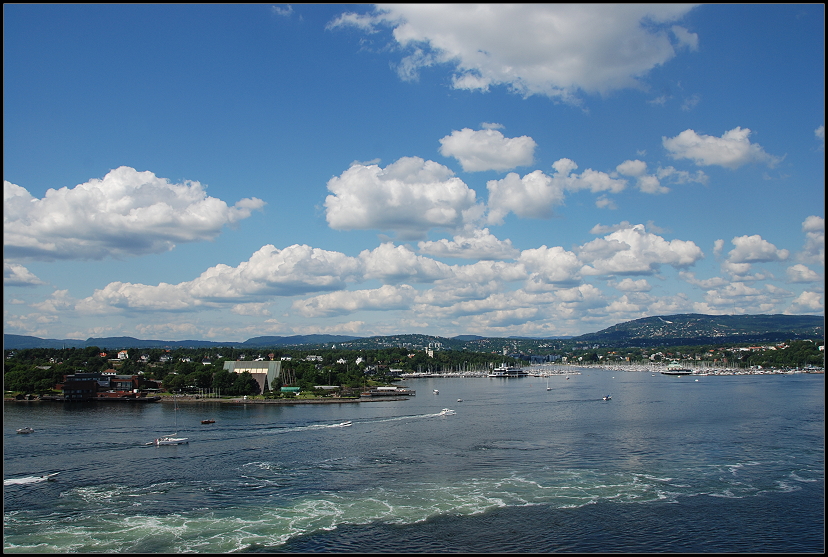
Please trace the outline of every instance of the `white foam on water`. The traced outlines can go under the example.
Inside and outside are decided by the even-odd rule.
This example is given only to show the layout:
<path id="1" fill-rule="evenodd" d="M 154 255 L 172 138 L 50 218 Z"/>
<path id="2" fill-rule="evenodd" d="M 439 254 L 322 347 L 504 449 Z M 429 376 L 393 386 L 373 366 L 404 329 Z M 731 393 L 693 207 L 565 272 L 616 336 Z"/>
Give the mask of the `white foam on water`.
<path id="1" fill-rule="evenodd" d="M 47 476 L 27 476 L 27 477 L 4 479 L 4 486 L 15 485 L 22 485 L 33 484 L 43 482 L 49 479 Z"/>
<path id="2" fill-rule="evenodd" d="M 320 491 L 275 503 L 281 491 L 270 476 L 289 473 L 282 465 L 273 461 L 254 461 L 238 468 L 243 477 L 261 483 L 260 488 L 272 490 L 274 499 L 260 499 L 261 505 L 241 506 L 235 502 L 209 509 L 202 508 L 159 516 L 149 516 L 130 506 L 136 496 L 145 497 L 153 493 L 157 502 L 168 496 L 181 499 L 194 490 L 209 490 L 212 484 L 166 482 L 139 488 L 117 485 L 78 487 L 60 495 L 79 511 L 72 520 L 66 520 L 66 513 L 26 523 L 25 510 L 5 518 L 19 533 L 5 539 L 7 552 L 138 552 L 142 553 L 179 552 L 221 553 L 245 550 L 253 546 L 260 548 L 277 547 L 300 535 L 331 530 L 343 525 L 358 525 L 376 522 L 401 525 L 419 523 L 436 516 L 473 516 L 497 508 L 515 506 L 547 505 L 558 508 L 577 508 L 605 501 L 618 503 L 677 502 L 679 498 L 702 495 L 726 498 L 740 498 L 755 495 L 762 491 L 738 474 L 740 470 L 760 463 L 725 463 L 712 467 L 676 469 L 666 473 L 655 471 L 627 472 L 605 472 L 589 469 L 553 469 L 513 471 L 499 477 L 472 477 L 451 484 L 395 479 L 380 485 L 346 491 Z M 786 491 L 799 480 L 792 474 L 776 484 L 775 490 Z M 61 539 L 59 548 L 54 545 L 54 539 Z M 234 485 L 223 485 L 222 489 L 232 489 Z"/>
<path id="3" fill-rule="evenodd" d="M 804 478 L 800 476 L 794 471 L 792 471 L 790 475 L 790 478 L 796 481 L 801 482 L 806 482 L 808 483 L 813 482 L 817 482 L 820 480 L 816 478 Z"/>

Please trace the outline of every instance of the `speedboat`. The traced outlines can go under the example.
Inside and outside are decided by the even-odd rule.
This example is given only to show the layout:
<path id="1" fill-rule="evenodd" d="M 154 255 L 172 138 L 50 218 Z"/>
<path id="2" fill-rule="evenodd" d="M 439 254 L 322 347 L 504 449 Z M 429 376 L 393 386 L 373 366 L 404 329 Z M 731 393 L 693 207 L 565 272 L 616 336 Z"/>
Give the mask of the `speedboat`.
<path id="1" fill-rule="evenodd" d="M 611 395 L 607 395 L 603 397 L 602 397 L 604 401 L 612 400 L 611 399 Z"/>
<path id="2" fill-rule="evenodd" d="M 18 434 L 29 434 L 34 432 L 34 430 L 30 427 L 24 427 L 16 430 L 17 435 Z"/>
<path id="3" fill-rule="evenodd" d="M 439 390 L 438 389 L 434 389 L 433 392 L 435 394 L 439 394 Z"/>
<path id="4" fill-rule="evenodd" d="M 201 423 L 204 424 L 210 424 L 215 423 L 215 420 L 211 419 L 207 419 L 205 420 L 201 420 Z"/>
<path id="5" fill-rule="evenodd" d="M 455 411 L 448 408 L 443 408 L 439 414 L 440 415 L 455 415 L 456 413 Z"/>
<path id="6" fill-rule="evenodd" d="M 20 485 L 37 483 L 45 481 L 55 481 L 59 472 L 58 472 L 36 476 L 29 476 L 17 478 L 12 478 L 4 479 L 4 486 L 13 485 Z"/>

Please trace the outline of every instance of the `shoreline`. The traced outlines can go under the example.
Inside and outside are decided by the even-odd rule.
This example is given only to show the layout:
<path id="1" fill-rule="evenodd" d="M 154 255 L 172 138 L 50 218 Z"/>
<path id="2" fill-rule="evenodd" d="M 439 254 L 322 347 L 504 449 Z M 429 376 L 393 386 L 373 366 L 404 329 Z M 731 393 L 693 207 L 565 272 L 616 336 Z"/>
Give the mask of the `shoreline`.
<path id="1" fill-rule="evenodd" d="M 148 404 L 168 402 L 174 402 L 188 404 L 208 403 L 213 404 L 280 404 L 284 405 L 305 404 L 333 404 L 408 400 L 408 396 L 397 396 L 379 397 L 375 397 L 312 399 L 244 399 L 239 397 L 226 399 L 184 397 L 163 397 L 159 400 L 150 402 L 130 400 L 106 401 L 91 400 L 87 401 L 69 401 L 53 399 L 41 399 L 21 400 L 10 398 L 4 398 L 4 403 L 29 403 L 52 402 L 66 403 L 87 402 L 116 402 L 120 404 Z"/>
<path id="2" fill-rule="evenodd" d="M 229 404 L 333 404 L 350 403 L 371 402 L 379 397 L 340 398 L 300 399 L 245 399 L 238 397 L 226 399 L 183 397 L 177 397 L 175 400 L 179 403 L 187 403 L 191 404 L 202 403 Z M 380 400 L 405 400 L 409 397 L 384 397 Z M 173 401 L 173 397 L 164 397 L 158 402 L 169 402 Z"/>

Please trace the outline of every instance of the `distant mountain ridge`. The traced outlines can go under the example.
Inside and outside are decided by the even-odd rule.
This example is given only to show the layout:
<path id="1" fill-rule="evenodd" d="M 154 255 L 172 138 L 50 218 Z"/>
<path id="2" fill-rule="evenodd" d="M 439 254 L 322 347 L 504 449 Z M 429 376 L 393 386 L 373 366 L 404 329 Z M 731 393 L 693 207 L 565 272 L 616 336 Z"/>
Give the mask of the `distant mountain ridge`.
<path id="1" fill-rule="evenodd" d="M 224 342 L 193 340 L 172 341 L 162 340 L 144 340 L 131 337 L 110 337 L 96 338 L 92 337 L 85 340 L 71 339 L 44 339 L 28 336 L 9 334 L 4 334 L 4 349 L 47 348 L 62 348 L 66 347 L 81 348 L 92 346 L 97 346 L 103 349 L 153 348 L 194 348 L 229 347 L 248 348 L 273 346 L 334 343 L 358 339 L 359 337 L 339 335 L 315 335 L 269 336 L 255 337 L 242 342 Z"/>
<path id="2" fill-rule="evenodd" d="M 824 338 L 824 317 L 804 315 L 725 315 L 677 314 L 675 315 L 647 317 L 621 323 L 595 333 L 584 334 L 573 339 L 581 343 L 591 342 L 621 346 L 637 345 L 642 346 L 691 344 L 702 344 L 774 341 L 802 338 Z"/>
<path id="3" fill-rule="evenodd" d="M 767 342 L 803 338 L 824 338 L 824 317 L 804 315 L 732 315 L 677 314 L 642 318 L 618 324 L 603 330 L 574 337 L 554 337 L 581 345 L 589 343 L 623 346 L 641 346 L 751 342 Z M 363 337 L 340 335 L 323 335 L 263 336 L 251 338 L 243 342 L 222 342 L 195 340 L 174 341 L 137 339 L 132 337 L 118 337 L 90 338 L 86 340 L 68 339 L 48 339 L 4 333 L 4 349 L 84 347 L 96 346 L 106 350 L 136 348 L 198 348 L 221 347 L 255 348 L 260 347 L 342 344 L 363 348 L 373 345 L 417 344 L 440 343 L 447 349 L 460 349 L 484 342 L 489 338 L 476 335 L 459 335 L 449 338 L 418 334 L 414 335 L 394 335 L 375 337 Z M 510 337 L 510 339 L 543 340 L 538 338 Z"/>

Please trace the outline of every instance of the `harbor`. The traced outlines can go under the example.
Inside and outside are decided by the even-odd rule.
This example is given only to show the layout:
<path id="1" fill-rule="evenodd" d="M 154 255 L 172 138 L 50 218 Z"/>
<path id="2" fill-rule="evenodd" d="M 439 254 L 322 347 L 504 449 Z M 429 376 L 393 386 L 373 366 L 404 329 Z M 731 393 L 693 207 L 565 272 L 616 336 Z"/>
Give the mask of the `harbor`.
<path id="1" fill-rule="evenodd" d="M 145 443 L 174 431 L 174 403 L 137 405 L 101 404 L 88 413 L 78 405 L 5 405 L 4 477 L 29 482 L 5 486 L 5 553 L 347 553 L 357 548 L 366 553 L 515 553 L 607 552 L 676 553 L 752 553 L 821 551 L 824 515 L 824 375 L 733 376 L 701 381 L 593 369 L 566 380 L 564 376 L 546 378 L 495 379 L 425 378 L 407 382 L 418 394 L 399 402 L 373 397 L 358 404 L 220 404 L 178 403 L 178 435 L 189 443 L 163 446 Z M 704 543 L 688 546 L 688 533 L 704 536 Z M 598 534 L 609 526 L 618 534 L 609 539 Z M 32 427 L 34 434 L 15 434 L 21 427 Z M 53 481 L 35 479 L 58 472 Z"/>

